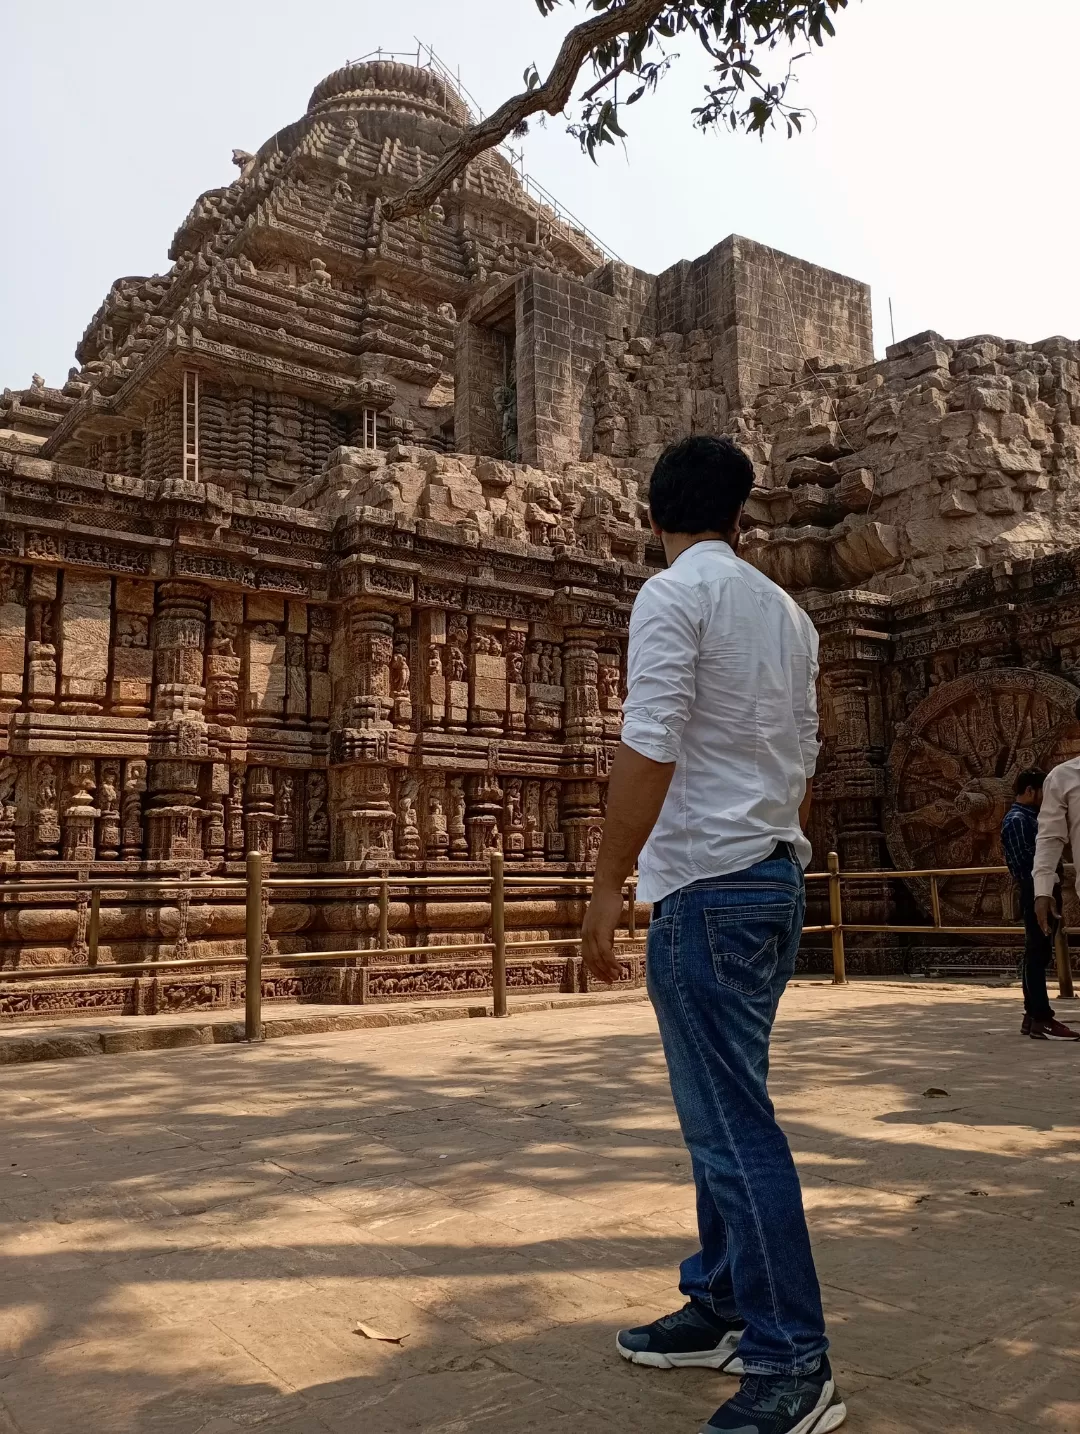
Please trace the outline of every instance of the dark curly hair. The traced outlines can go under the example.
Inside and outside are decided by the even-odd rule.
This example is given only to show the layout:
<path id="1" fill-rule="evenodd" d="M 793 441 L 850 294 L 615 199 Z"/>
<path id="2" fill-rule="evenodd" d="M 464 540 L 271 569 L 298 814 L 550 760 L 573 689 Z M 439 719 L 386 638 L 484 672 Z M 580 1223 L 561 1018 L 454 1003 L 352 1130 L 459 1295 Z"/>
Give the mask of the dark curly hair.
<path id="1" fill-rule="evenodd" d="M 748 456 L 728 437 L 697 435 L 681 440 L 667 447 L 657 460 L 649 484 L 649 507 L 652 518 L 664 532 L 673 533 L 729 532 L 754 483 L 753 465 Z"/>

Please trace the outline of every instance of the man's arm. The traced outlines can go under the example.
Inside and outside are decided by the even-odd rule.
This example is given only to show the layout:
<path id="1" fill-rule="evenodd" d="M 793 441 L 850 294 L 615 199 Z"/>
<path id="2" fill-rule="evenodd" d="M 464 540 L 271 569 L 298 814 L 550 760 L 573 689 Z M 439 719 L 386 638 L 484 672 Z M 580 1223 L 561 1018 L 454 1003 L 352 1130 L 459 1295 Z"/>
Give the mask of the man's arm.
<path id="1" fill-rule="evenodd" d="M 696 690 L 696 670 L 702 613 L 697 592 L 691 589 L 652 588 L 647 584 L 639 595 L 631 616 L 628 656 L 628 682 L 622 736 L 609 781 L 604 833 L 594 875 L 592 897 L 582 927 L 582 956 L 589 971 L 608 983 L 618 979 L 619 967 L 614 951 L 614 934 L 623 911 L 622 888 L 659 815 L 672 778 Z"/>
<path id="2" fill-rule="evenodd" d="M 621 742 L 613 763 L 608 786 L 608 798 L 603 839 L 594 874 L 592 898 L 582 927 L 582 954 L 588 968 L 601 980 L 612 982 L 619 978 L 619 964 L 614 953 L 614 933 L 623 912 L 623 887 L 660 812 L 675 769 L 675 762 L 656 762 Z"/>
<path id="3" fill-rule="evenodd" d="M 812 805 L 813 789 L 813 776 L 808 776 L 806 784 L 806 788 L 803 800 L 799 808 L 799 822 L 803 833 L 807 833 L 810 814 Z"/>
<path id="4" fill-rule="evenodd" d="M 808 630 L 809 648 L 805 699 L 803 709 L 798 719 L 800 745 L 806 782 L 805 794 L 799 808 L 799 822 L 803 833 L 807 832 L 812 800 L 813 779 L 820 750 L 818 700 L 819 665 L 818 660 L 819 637 L 808 615 L 803 614 L 804 624 Z"/>
<path id="5" fill-rule="evenodd" d="M 1065 789 L 1065 774 L 1058 768 L 1051 771 L 1044 782 L 1042 803 L 1039 814 L 1038 830 L 1032 874 L 1034 886 L 1036 916 L 1044 933 L 1050 934 L 1050 916 L 1058 866 L 1065 846 L 1069 839 L 1067 793 Z"/>

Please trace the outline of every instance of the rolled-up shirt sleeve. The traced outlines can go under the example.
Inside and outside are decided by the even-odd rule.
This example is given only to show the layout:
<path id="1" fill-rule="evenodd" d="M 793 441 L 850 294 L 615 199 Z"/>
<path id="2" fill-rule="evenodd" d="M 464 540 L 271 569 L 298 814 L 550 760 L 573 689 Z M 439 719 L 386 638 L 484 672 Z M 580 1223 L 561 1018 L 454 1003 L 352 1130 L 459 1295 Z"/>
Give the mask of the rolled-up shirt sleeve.
<path id="1" fill-rule="evenodd" d="M 1035 897 L 1052 896 L 1056 882 L 1058 865 L 1069 836 L 1067 776 L 1060 766 L 1050 771 L 1044 782 L 1042 802 L 1039 812 L 1036 846 L 1032 873 Z"/>
<path id="2" fill-rule="evenodd" d="M 703 619 L 699 597 L 694 587 L 647 584 L 638 595 L 630 619 L 628 655 L 628 685 L 621 740 L 640 754 L 657 762 L 668 763 L 678 760 L 684 728 L 689 717 L 696 691 L 696 673 Z"/>
<path id="3" fill-rule="evenodd" d="M 809 639 L 805 701 L 802 711 L 798 716 L 799 738 L 805 776 L 808 781 L 814 776 L 820 750 L 818 700 L 819 665 L 818 661 L 819 639 L 816 631 L 808 619 Z"/>

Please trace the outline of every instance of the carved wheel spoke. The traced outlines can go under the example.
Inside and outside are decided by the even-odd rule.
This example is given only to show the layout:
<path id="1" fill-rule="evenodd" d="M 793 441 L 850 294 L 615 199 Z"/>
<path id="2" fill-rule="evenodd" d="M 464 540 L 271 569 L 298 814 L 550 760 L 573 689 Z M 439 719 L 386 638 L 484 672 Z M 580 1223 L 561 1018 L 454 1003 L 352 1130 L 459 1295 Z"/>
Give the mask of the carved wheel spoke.
<path id="1" fill-rule="evenodd" d="M 889 849 L 897 868 L 980 866 L 1003 864 L 999 824 L 1011 799 L 1014 776 L 1026 766 L 1039 766 L 1045 770 L 1080 751 L 1080 733 L 1072 713 L 1078 691 L 1070 683 L 1045 673 L 1004 669 L 972 674 L 941 686 L 922 702 L 900 728 L 889 757 L 885 820 Z M 1008 878 L 974 876 L 941 879 L 939 888 L 942 916 L 947 923 L 998 923 L 1009 914 Z M 926 913 L 930 913 L 929 881 L 912 881 L 913 892 Z"/>

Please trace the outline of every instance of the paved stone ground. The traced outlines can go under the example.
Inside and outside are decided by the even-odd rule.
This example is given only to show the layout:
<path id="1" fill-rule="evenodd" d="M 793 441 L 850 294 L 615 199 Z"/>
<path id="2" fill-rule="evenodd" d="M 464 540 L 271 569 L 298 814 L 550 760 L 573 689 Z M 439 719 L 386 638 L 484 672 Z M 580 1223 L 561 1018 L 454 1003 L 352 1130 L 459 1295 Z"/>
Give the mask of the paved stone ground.
<path id="1" fill-rule="evenodd" d="M 735 1383 L 704 1371 L 650 1371 L 627 1366 L 612 1351 L 613 1331 L 675 1305 L 675 1262 L 692 1246 L 692 1196 L 650 1008 L 636 1004 L 284 1039 L 256 1048 L 228 1046 L 11 1068 L 0 1075 L 0 1430 L 5 1434 L 238 1434 L 406 1434 L 639 1434 L 695 1430 Z M 1077 1130 L 1080 1049 L 1021 1040 L 1016 992 L 861 984 L 841 991 L 807 982 L 786 996 L 776 1038 L 773 1090 L 798 1155 L 851 1431 L 986 1434 L 1080 1430 L 1080 1143 Z M 403 1340 L 399 1346 L 355 1334 L 357 1320 Z"/>

